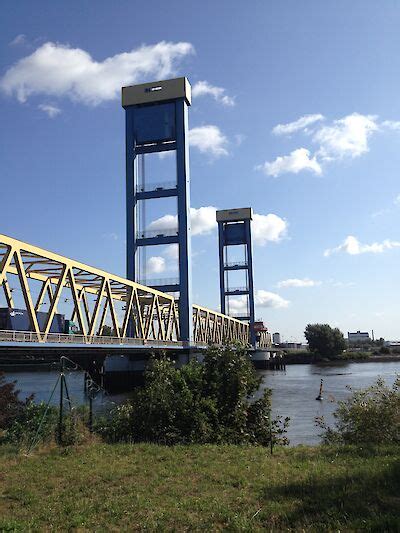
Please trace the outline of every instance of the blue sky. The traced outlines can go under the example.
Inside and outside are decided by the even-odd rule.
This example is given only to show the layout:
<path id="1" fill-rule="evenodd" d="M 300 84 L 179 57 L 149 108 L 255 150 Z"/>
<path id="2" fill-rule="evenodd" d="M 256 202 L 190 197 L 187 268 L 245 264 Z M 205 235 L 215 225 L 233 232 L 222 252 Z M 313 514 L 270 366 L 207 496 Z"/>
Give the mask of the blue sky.
<path id="1" fill-rule="evenodd" d="M 317 321 L 339 326 L 343 331 L 374 329 L 376 335 L 392 339 L 400 337 L 397 306 L 400 294 L 397 271 L 400 258 L 400 186 L 398 178 L 400 134 L 400 65 L 399 42 L 400 5 L 395 1 L 253 1 L 187 2 L 85 1 L 3 2 L 0 24 L 0 155 L 1 187 L 0 232 L 123 275 L 125 267 L 125 239 L 124 113 L 119 101 L 119 86 L 186 74 L 195 90 L 190 115 L 193 224 L 197 229 L 193 241 L 194 301 L 212 307 L 218 307 L 218 266 L 214 208 L 252 206 L 256 214 L 254 254 L 257 313 L 273 331 L 280 331 L 285 339 L 301 339 L 306 323 Z M 156 251 L 158 259 L 149 265 L 156 277 L 173 275 L 171 250 Z M 154 215 L 155 222 L 170 213 L 168 207 Z"/>

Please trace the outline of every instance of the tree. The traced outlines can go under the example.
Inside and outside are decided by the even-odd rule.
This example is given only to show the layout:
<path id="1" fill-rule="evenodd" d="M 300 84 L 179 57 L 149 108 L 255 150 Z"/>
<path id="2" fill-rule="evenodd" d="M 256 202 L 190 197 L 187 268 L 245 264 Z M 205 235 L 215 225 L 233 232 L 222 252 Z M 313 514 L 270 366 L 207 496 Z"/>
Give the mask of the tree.
<path id="1" fill-rule="evenodd" d="M 346 343 L 342 332 L 337 328 L 332 328 L 327 324 L 308 324 L 305 331 L 305 336 L 309 346 L 310 351 L 324 357 L 333 357 L 341 354 L 346 347 Z"/>

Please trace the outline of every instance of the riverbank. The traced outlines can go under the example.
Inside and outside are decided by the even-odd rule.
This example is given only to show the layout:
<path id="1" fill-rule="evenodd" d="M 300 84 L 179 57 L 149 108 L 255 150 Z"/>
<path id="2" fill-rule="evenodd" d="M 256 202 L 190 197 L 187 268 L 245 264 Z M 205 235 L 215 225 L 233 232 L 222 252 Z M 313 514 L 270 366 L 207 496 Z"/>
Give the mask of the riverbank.
<path id="1" fill-rule="evenodd" d="M 360 448 L 297 447 L 292 449 L 277 449 L 272 457 L 268 450 L 260 447 L 214 446 L 163 447 L 154 445 L 109 445 L 93 443 L 82 447 L 67 449 L 54 448 L 36 452 L 27 458 L 6 447 L 0 447 L 0 530 L 139 530 L 220 530 L 225 529 L 266 530 L 396 530 L 400 527 L 400 447 L 369 449 Z"/>
<path id="2" fill-rule="evenodd" d="M 390 362 L 400 362 L 400 355 L 396 354 L 390 354 L 374 355 L 367 352 L 352 352 L 344 354 L 331 359 L 319 357 L 309 352 L 300 352 L 302 353 L 291 352 L 283 356 L 283 362 L 288 365 L 299 364 L 336 365 L 342 363 L 366 363 L 373 362 L 377 363 Z"/>
<path id="3" fill-rule="evenodd" d="M 302 352 L 298 354 L 294 352 L 285 355 L 282 362 L 286 365 L 304 364 L 335 365 L 342 363 L 364 363 L 373 362 L 377 363 L 390 362 L 400 362 L 400 355 L 371 355 L 363 353 L 348 357 L 339 357 L 335 359 L 321 359 L 308 352 Z M 10 373 L 27 372 L 38 372 L 58 370 L 60 364 L 58 360 L 48 361 L 39 360 L 33 362 L 31 358 L 27 358 L 13 363 L 9 360 L 5 361 L 0 360 L 0 372 Z"/>

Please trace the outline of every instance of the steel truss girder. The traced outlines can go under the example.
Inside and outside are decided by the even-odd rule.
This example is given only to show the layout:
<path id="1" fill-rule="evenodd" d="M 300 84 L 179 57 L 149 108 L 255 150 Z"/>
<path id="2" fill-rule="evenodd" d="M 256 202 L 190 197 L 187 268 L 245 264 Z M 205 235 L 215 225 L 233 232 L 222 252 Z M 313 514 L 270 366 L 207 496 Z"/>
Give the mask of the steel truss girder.
<path id="1" fill-rule="evenodd" d="M 131 281 L 54 253 L 0 234 L 0 287 L 3 289 L 8 307 L 15 308 L 9 281 L 11 276 L 18 278 L 22 291 L 32 330 L 40 343 L 46 341 L 64 289 L 68 289 L 72 295 L 73 309 L 71 320 L 76 320 L 82 333 L 85 343 L 92 343 L 94 337 L 103 334 L 107 312 L 110 314 L 115 337 L 122 339 L 128 337 L 127 332 L 131 329 L 132 337 L 146 341 L 156 340 L 174 342 L 180 342 L 178 303 L 172 296 L 157 290 Z M 195 304 L 193 310 L 194 345 L 213 344 L 222 344 L 234 341 L 249 342 L 249 327 L 246 323 Z M 40 329 L 36 313 L 41 310 L 46 294 L 49 302 L 45 324 Z M 37 300 L 33 301 L 29 284 L 31 279 L 41 282 L 41 287 Z M 124 302 L 123 314 L 118 316 L 115 306 L 116 302 Z M 88 300 L 89 294 L 94 300 L 94 307 L 91 312 Z M 36 264 L 42 266 L 42 270 L 35 268 Z"/>
<path id="2" fill-rule="evenodd" d="M 237 341 L 247 344 L 249 341 L 249 324 L 212 310 L 194 304 L 193 309 L 194 339 L 195 344 L 199 344 L 203 343 L 210 344 L 220 344 L 220 345 Z"/>

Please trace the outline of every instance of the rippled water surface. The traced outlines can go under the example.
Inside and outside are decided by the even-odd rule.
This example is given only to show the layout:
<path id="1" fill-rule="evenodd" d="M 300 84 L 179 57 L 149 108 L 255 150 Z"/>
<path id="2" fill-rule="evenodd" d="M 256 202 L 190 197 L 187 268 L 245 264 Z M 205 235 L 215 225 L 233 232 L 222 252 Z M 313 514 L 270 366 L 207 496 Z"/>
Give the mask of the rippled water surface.
<path id="1" fill-rule="evenodd" d="M 301 444 L 317 444 L 320 440 L 318 434 L 320 430 L 315 425 L 315 417 L 324 416 L 326 421 L 332 425 L 333 421 L 332 414 L 336 407 L 336 401 L 345 399 L 350 393 L 348 386 L 356 389 L 365 387 L 373 383 L 379 375 L 384 378 L 388 384 L 392 384 L 397 373 L 400 373 L 400 362 L 387 362 L 381 363 L 376 362 L 372 363 L 349 363 L 331 366 L 305 365 L 287 365 L 286 372 L 268 371 L 263 371 L 263 384 L 273 390 L 273 408 L 275 413 L 291 417 L 288 435 L 292 445 Z M 321 377 L 324 381 L 323 402 L 314 400 L 318 394 Z"/>
<path id="2" fill-rule="evenodd" d="M 323 415 L 329 424 L 333 422 L 332 415 L 335 408 L 335 402 L 346 398 L 349 393 L 347 386 L 355 388 L 361 388 L 369 385 L 375 381 L 378 376 L 382 376 L 389 385 L 393 383 L 396 373 L 400 373 L 400 362 L 374 363 L 351 363 L 329 366 L 307 365 L 288 365 L 286 371 L 262 371 L 263 386 L 273 389 L 273 407 L 275 414 L 291 417 L 288 435 L 292 445 L 301 444 L 315 444 L 319 442 L 318 429 L 315 425 L 315 417 Z M 6 374 L 7 380 L 17 380 L 17 387 L 21 392 L 21 397 L 34 393 L 36 401 L 47 401 L 52 390 L 57 380 L 58 372 L 18 372 Z M 67 383 L 73 404 L 80 404 L 85 402 L 85 397 L 83 391 L 83 374 L 79 372 L 69 372 L 67 376 Z M 98 410 L 107 409 L 114 403 L 120 403 L 127 395 L 120 394 L 111 396 L 103 395 L 98 395 L 95 401 L 95 406 Z M 324 381 L 324 401 L 320 402 L 315 400 L 318 393 L 321 377 Z M 53 402 L 58 403 L 58 391 L 54 392 Z"/>

